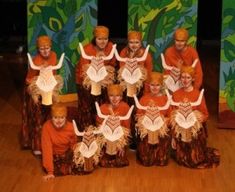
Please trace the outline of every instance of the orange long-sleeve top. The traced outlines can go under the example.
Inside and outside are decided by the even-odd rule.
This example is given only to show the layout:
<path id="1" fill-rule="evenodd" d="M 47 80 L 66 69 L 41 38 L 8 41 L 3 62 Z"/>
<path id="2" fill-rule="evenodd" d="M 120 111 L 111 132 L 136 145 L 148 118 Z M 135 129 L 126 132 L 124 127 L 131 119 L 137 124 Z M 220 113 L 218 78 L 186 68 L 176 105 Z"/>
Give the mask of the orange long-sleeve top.
<path id="1" fill-rule="evenodd" d="M 158 96 L 154 96 L 150 93 L 148 93 L 144 94 L 141 98 L 140 101 L 139 101 L 142 106 L 149 106 L 150 102 L 154 102 L 155 105 L 159 107 L 160 107 L 164 106 L 167 102 L 167 96 L 165 95 Z M 170 113 L 170 107 L 166 110 L 161 110 L 160 113 L 165 117 L 169 117 Z M 145 112 L 145 111 L 141 109 L 137 109 L 137 114 L 140 115 L 144 114 Z"/>
<path id="2" fill-rule="evenodd" d="M 57 63 L 57 56 L 55 52 L 53 51 L 51 51 L 49 56 L 48 58 L 42 57 L 39 53 L 33 58 L 33 62 L 36 66 L 45 65 L 50 65 L 55 66 Z M 35 70 L 30 67 L 29 67 L 26 77 L 26 83 L 29 84 L 32 80 L 34 77 L 39 75 L 39 70 Z M 54 74 L 57 72 L 53 71 Z"/>
<path id="3" fill-rule="evenodd" d="M 152 55 L 149 53 L 148 52 L 146 60 L 138 63 L 139 64 L 145 67 L 146 69 L 148 74 L 150 74 L 153 70 L 153 62 Z M 130 58 L 129 53 L 130 55 L 130 51 L 128 47 L 126 47 L 122 49 L 120 53 L 120 57 L 125 58 Z M 133 57 L 140 57 L 144 54 L 145 48 L 141 48 L 138 52 L 136 56 Z M 123 67 L 125 64 L 125 62 L 120 62 L 119 64 L 119 68 Z"/>
<path id="4" fill-rule="evenodd" d="M 77 137 L 74 132 L 73 125 L 71 122 L 67 121 L 63 128 L 56 129 L 53 124 L 51 120 L 47 120 L 44 124 L 42 130 L 41 142 L 42 150 L 42 163 L 48 174 L 53 174 L 54 168 L 53 159 L 53 155 L 63 155 L 70 148 L 72 149 L 74 145 L 77 141 Z"/>
<path id="5" fill-rule="evenodd" d="M 188 45 L 184 51 L 179 51 L 174 47 L 176 46 L 172 46 L 167 49 L 164 56 L 165 56 L 165 60 L 167 65 L 177 67 L 179 61 L 183 61 L 183 65 L 187 66 L 191 66 L 195 60 L 196 59 L 198 59 L 198 61 L 195 67 L 195 76 L 194 87 L 198 89 L 202 86 L 203 77 L 203 73 L 200 60 L 197 52 L 196 49 Z M 169 74 L 171 72 L 167 70 L 164 71 L 165 74 Z"/>
<path id="6" fill-rule="evenodd" d="M 173 93 L 173 98 L 172 96 L 173 101 L 177 102 L 181 102 L 186 98 L 187 98 L 189 102 L 194 102 L 198 100 L 200 93 L 201 92 L 197 89 L 195 89 L 191 90 L 193 91 L 187 92 L 182 88 Z M 206 121 L 208 119 L 209 115 L 207 108 L 206 103 L 204 96 L 203 96 L 201 104 L 199 106 L 195 106 L 194 105 L 193 110 L 197 110 L 201 112 L 204 116 L 204 121 Z"/>
<path id="7" fill-rule="evenodd" d="M 83 73 L 83 69 L 84 65 L 88 64 L 92 61 L 85 59 L 81 56 L 76 66 L 75 73 L 76 80 L 76 84 L 82 84 L 83 80 L 82 73 Z M 85 53 L 90 56 L 97 56 L 97 50 L 94 44 L 90 43 L 86 45 L 85 44 L 84 49 Z M 107 56 L 109 55 L 113 47 L 113 43 L 109 41 L 103 52 Z M 104 65 L 109 65 L 115 67 L 116 62 L 116 58 L 114 57 L 110 60 L 108 60 L 104 61 Z"/>
<path id="8" fill-rule="evenodd" d="M 107 115 L 112 115 L 112 112 L 117 115 L 120 116 L 125 116 L 128 112 L 130 108 L 128 104 L 126 102 L 122 101 L 121 101 L 117 107 L 113 108 L 112 109 L 111 104 L 104 104 L 100 106 L 100 111 L 101 109 L 102 114 Z M 128 128 L 130 128 L 130 119 L 126 120 L 122 120 L 121 123 L 122 126 Z M 104 119 L 102 119 L 97 116 L 96 118 L 97 124 L 101 124 L 103 120 Z M 110 110 L 111 109 L 113 110 Z"/>

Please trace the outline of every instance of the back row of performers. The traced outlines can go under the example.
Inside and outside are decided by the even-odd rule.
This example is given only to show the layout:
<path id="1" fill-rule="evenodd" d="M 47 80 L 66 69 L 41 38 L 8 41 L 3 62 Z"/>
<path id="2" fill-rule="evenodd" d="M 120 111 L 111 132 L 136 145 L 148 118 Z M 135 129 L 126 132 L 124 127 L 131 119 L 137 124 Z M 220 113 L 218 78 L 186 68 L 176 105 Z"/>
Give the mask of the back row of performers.
<path id="1" fill-rule="evenodd" d="M 142 34 L 137 31 L 129 31 L 128 36 L 128 45 L 118 53 L 114 44 L 109 41 L 109 29 L 104 26 L 97 26 L 94 30 L 94 37 L 91 43 L 84 46 L 80 45 L 81 56 L 76 68 L 76 79 L 78 99 L 78 112 L 75 132 L 78 136 L 84 138 L 71 148 L 74 154 L 70 169 L 74 173 L 80 173 L 91 169 L 91 166 L 98 162 L 103 167 L 118 167 L 128 165 L 128 160 L 125 153 L 128 147 L 137 149 L 136 155 L 140 163 L 146 166 L 157 165 L 167 165 L 169 154 L 181 165 L 193 168 L 203 168 L 217 166 L 219 162 L 219 153 L 216 149 L 208 148 L 206 140 L 208 135 L 205 123 L 208 117 L 208 113 L 202 89 L 203 74 L 200 61 L 196 50 L 187 44 L 188 37 L 188 31 L 183 28 L 177 29 L 174 34 L 174 45 L 166 50 L 165 54 L 161 56 L 164 73 L 153 72 L 152 56 L 142 44 Z M 55 116 L 56 112 L 51 109 L 51 103 L 58 103 L 58 94 L 63 85 L 63 80 L 55 71 L 60 68 L 63 62 L 64 53 L 57 64 L 56 54 L 51 50 L 52 44 L 49 36 L 40 36 L 37 41 L 38 54 L 32 59 L 28 53 L 30 66 L 26 79 L 26 84 L 24 94 L 23 121 L 21 142 L 23 148 L 32 148 L 34 155 L 43 155 L 43 165 L 47 170 L 48 158 L 48 149 L 51 156 L 49 164 L 57 162 L 66 162 L 57 158 L 66 156 L 68 150 L 60 150 L 60 147 L 68 149 L 68 145 L 72 142 L 70 137 L 54 140 L 56 134 L 60 135 L 67 122 L 66 118 L 67 112 L 62 114 L 63 120 L 59 130 L 53 120 L 60 117 L 60 115 Z M 50 118 L 50 109 L 51 115 L 50 126 L 53 131 L 47 133 L 47 139 L 45 139 L 43 123 Z M 54 175 L 53 171 L 47 171 L 49 175 Z M 95 147 L 91 144 L 96 141 Z"/>

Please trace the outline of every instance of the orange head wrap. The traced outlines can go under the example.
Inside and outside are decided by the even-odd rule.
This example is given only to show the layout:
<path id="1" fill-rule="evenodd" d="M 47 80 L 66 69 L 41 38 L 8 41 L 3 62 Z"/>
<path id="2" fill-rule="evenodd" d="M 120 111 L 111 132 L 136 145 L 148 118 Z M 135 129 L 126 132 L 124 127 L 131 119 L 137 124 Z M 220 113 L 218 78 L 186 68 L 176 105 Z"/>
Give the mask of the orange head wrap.
<path id="1" fill-rule="evenodd" d="M 103 26 L 96 26 L 94 29 L 93 33 L 94 37 L 107 38 L 109 37 L 109 29 L 107 27 Z"/>
<path id="2" fill-rule="evenodd" d="M 193 79 L 195 76 L 195 69 L 191 66 L 182 66 L 181 69 L 181 74 L 184 73 L 190 74 L 190 75 Z"/>
<path id="3" fill-rule="evenodd" d="M 163 83 L 163 77 L 162 73 L 156 72 L 151 72 L 151 73 L 148 79 L 148 83 L 151 84 L 158 84 L 162 85 Z"/>
<path id="4" fill-rule="evenodd" d="M 50 37 L 45 35 L 46 36 L 41 36 L 37 38 L 37 47 L 39 48 L 40 47 L 47 46 L 51 47 L 52 43 Z"/>
<path id="5" fill-rule="evenodd" d="M 65 117 L 67 116 L 67 107 L 61 104 L 55 104 L 53 105 L 52 105 L 51 110 L 51 114 L 54 118 L 54 116 Z"/>
<path id="6" fill-rule="evenodd" d="M 175 40 L 186 41 L 188 40 L 189 35 L 187 30 L 183 28 L 179 28 L 175 31 L 174 36 L 174 38 Z"/>
<path id="7" fill-rule="evenodd" d="M 122 96 L 123 92 L 122 87 L 118 84 L 111 84 L 113 85 L 109 85 L 107 89 L 108 94 L 109 96 L 112 95 L 118 96 Z"/>
<path id="8" fill-rule="evenodd" d="M 142 36 L 141 32 L 135 31 L 129 31 L 128 34 L 128 40 L 134 39 L 138 39 L 140 42 L 142 40 Z"/>

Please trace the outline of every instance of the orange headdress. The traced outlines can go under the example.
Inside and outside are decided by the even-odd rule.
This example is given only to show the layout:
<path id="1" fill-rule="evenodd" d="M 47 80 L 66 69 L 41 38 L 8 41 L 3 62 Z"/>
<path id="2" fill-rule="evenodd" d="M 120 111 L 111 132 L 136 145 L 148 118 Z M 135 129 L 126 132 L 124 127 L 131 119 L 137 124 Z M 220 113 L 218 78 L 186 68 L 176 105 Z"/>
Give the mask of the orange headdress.
<path id="1" fill-rule="evenodd" d="M 47 46 L 51 47 L 52 45 L 51 38 L 49 36 L 43 35 L 45 36 L 41 36 L 37 38 L 37 47 L 39 48 L 40 47 Z"/>
<path id="2" fill-rule="evenodd" d="M 175 32 L 174 35 L 174 39 L 183 41 L 187 41 L 189 36 L 188 31 L 186 29 L 182 28 L 178 28 Z"/>
<path id="3" fill-rule="evenodd" d="M 128 34 L 128 40 L 134 39 L 138 39 L 140 42 L 142 40 L 142 36 L 141 32 L 135 31 L 129 31 Z"/>
<path id="4" fill-rule="evenodd" d="M 163 77 L 162 73 L 156 72 L 151 72 L 150 76 L 149 74 L 148 83 L 151 84 L 151 83 L 154 84 L 158 84 L 162 85 L 163 83 Z"/>
<path id="5" fill-rule="evenodd" d="M 107 89 L 108 94 L 109 96 L 112 95 L 118 96 L 122 96 L 123 92 L 123 91 L 122 87 L 118 84 L 111 84 L 113 85 L 109 85 Z"/>
<path id="6" fill-rule="evenodd" d="M 67 107 L 62 104 L 57 104 L 59 103 L 52 105 L 51 110 L 51 115 L 53 116 L 66 117 L 67 115 Z"/>
<path id="7" fill-rule="evenodd" d="M 109 29 L 107 27 L 103 26 L 96 26 L 94 29 L 93 33 L 94 37 L 107 38 L 109 37 Z"/>
<path id="8" fill-rule="evenodd" d="M 195 69 L 191 66 L 182 66 L 181 69 L 181 74 L 183 73 L 187 73 L 190 74 L 190 75 L 193 79 L 195 75 Z"/>

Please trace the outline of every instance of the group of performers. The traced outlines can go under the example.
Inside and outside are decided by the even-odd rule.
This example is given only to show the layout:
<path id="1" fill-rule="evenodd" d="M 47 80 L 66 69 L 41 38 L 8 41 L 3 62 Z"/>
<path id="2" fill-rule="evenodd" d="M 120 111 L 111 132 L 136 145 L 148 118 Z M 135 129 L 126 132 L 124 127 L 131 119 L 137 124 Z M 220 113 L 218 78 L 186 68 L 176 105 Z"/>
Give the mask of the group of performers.
<path id="1" fill-rule="evenodd" d="M 61 66 L 63 59 L 63 54 L 58 62 L 55 52 L 51 50 L 52 46 L 51 39 L 47 36 L 39 36 L 37 42 L 38 54 L 32 59 L 28 54 L 30 66 L 26 79 L 23 113 L 23 124 L 21 134 L 21 142 L 22 148 L 31 148 L 35 155 L 42 155 L 42 165 L 46 172 L 44 179 L 48 180 L 60 175 L 91 173 L 97 166 L 106 167 L 121 167 L 129 165 L 127 149 L 135 149 L 137 162 L 145 166 L 166 166 L 171 156 L 178 164 L 191 168 L 207 168 L 219 166 L 220 156 L 218 150 L 207 146 L 207 131 L 206 122 L 208 118 L 208 112 L 202 88 L 203 72 L 197 51 L 186 43 L 189 37 L 187 29 L 181 28 L 177 29 L 174 34 L 174 44 L 161 55 L 163 68 L 163 73 L 153 71 L 153 59 L 149 50 L 149 46 L 143 48 L 141 31 L 129 31 L 127 45 L 118 53 L 116 46 L 109 39 L 109 29 L 104 26 L 96 26 L 94 30 L 94 37 L 90 43 L 84 46 L 80 44 L 81 56 L 76 66 L 76 80 L 78 99 L 78 116 L 77 121 L 70 122 L 67 117 L 68 112 L 66 106 L 58 101 L 58 94 L 63 85 L 63 79 L 56 74 L 56 70 Z"/>

